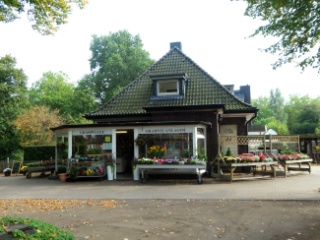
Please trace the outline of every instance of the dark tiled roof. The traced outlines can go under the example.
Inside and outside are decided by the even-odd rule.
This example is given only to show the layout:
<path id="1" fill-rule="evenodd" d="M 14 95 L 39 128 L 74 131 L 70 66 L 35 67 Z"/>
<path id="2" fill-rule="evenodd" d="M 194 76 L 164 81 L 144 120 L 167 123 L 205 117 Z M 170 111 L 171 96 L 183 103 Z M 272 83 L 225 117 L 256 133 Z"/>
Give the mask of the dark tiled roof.
<path id="1" fill-rule="evenodd" d="M 120 93 L 107 102 L 104 106 L 100 107 L 99 109 L 88 114 L 86 116 L 120 115 L 135 114 L 142 114 L 146 113 L 145 107 L 167 107 L 190 106 L 219 105 L 223 104 L 226 112 L 255 112 L 256 108 L 240 100 L 202 69 L 193 61 L 183 53 L 176 47 L 172 49 L 164 56 L 134 81 L 123 89 Z M 189 79 L 186 86 L 186 92 L 184 98 L 170 98 L 158 100 L 156 99 L 152 99 L 152 81 L 150 76 L 159 75 L 181 74 L 182 73 L 187 75 Z"/>

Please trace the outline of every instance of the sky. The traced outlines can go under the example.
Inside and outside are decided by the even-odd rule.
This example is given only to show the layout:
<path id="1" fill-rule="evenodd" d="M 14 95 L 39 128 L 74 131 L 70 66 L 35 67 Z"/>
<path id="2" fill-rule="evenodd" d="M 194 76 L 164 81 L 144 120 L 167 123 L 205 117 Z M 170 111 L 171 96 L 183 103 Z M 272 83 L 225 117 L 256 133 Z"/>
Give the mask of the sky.
<path id="1" fill-rule="evenodd" d="M 152 59 L 158 60 L 169 51 L 170 42 L 182 42 L 182 51 L 221 84 L 234 84 L 236 89 L 243 85 L 251 85 L 251 99 L 262 97 L 269 97 L 271 90 L 279 89 L 283 97 L 287 100 L 293 95 L 303 96 L 308 95 L 313 98 L 319 97 L 318 85 L 319 77 L 317 70 L 309 68 L 303 72 L 292 64 L 273 70 L 271 64 L 276 60 L 277 56 L 259 50 L 272 44 L 276 40 L 271 37 L 266 38 L 260 37 L 248 38 L 262 22 L 243 16 L 246 5 L 244 1 L 217 0 L 177 0 L 173 1 L 167 0 L 89 0 L 88 4 L 83 10 L 75 9 L 69 17 L 68 23 L 62 26 L 54 36 L 42 36 L 31 28 L 31 24 L 25 16 L 11 23 L 0 23 L 0 58 L 8 54 L 16 58 L 18 67 L 23 69 L 28 78 L 28 87 L 40 79 L 44 73 L 49 71 L 56 72 L 62 71 L 68 75 L 71 82 L 75 84 L 86 74 L 90 73 L 90 45 L 93 35 L 104 36 L 122 30 L 128 30 L 131 35 L 139 35 L 144 45 L 144 49 L 149 52 Z"/>

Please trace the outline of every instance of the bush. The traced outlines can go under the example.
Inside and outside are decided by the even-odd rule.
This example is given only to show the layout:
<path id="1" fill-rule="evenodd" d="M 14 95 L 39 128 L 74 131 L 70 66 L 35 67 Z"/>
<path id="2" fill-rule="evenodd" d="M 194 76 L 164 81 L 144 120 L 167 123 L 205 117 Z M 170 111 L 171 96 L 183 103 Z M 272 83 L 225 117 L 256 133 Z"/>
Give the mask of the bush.
<path id="1" fill-rule="evenodd" d="M 12 231 L 14 238 L 12 239 L 21 239 L 26 240 L 37 239 L 41 239 L 64 240 L 75 240 L 76 238 L 70 232 L 63 230 L 62 230 L 55 226 L 54 225 L 37 220 L 28 218 L 5 217 L 1 218 L 0 219 L 0 233 L 6 233 L 8 227 L 17 224 L 22 224 L 26 226 L 30 226 L 34 228 L 34 233 L 26 233 L 18 229 L 12 230 Z"/>
<path id="2" fill-rule="evenodd" d="M 55 147 L 53 146 L 37 146 L 35 147 L 25 147 L 24 150 L 24 160 L 25 162 L 36 161 L 45 160 L 54 159 L 55 155 Z"/>

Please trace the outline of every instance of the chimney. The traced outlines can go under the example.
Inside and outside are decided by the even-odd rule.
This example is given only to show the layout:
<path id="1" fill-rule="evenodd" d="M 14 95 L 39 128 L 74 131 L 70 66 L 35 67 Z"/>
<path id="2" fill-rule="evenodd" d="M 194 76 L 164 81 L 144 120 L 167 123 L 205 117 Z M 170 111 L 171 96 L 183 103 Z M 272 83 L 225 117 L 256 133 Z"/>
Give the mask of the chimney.
<path id="1" fill-rule="evenodd" d="M 176 47 L 180 50 L 182 50 L 181 43 L 182 42 L 171 42 L 170 45 L 170 49 L 174 49 L 172 48 Z"/>

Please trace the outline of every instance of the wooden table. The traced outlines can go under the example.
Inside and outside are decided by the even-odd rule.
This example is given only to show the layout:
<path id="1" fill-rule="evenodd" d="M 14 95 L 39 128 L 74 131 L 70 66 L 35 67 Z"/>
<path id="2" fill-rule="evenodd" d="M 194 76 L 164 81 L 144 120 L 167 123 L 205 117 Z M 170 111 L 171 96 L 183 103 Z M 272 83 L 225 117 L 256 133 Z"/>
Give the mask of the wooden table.
<path id="1" fill-rule="evenodd" d="M 278 165 L 278 161 L 264 162 L 256 162 L 234 163 L 224 163 L 223 166 L 220 159 L 218 162 L 218 177 L 231 181 L 238 180 L 242 180 L 258 178 L 262 178 L 271 177 L 275 178 L 276 176 L 276 171 L 274 167 Z M 251 167 L 253 170 L 249 173 L 241 173 L 236 177 L 234 172 L 236 168 L 240 168 L 238 167 Z M 228 174 L 223 172 L 222 167 L 224 167 L 228 169 L 230 173 Z M 271 167 L 271 172 L 267 172 L 267 167 Z M 261 167 L 262 169 L 261 171 L 257 171 L 257 167 Z"/>
<path id="2" fill-rule="evenodd" d="M 307 172 L 311 173 L 311 162 L 313 162 L 313 159 L 300 159 L 298 160 L 279 160 L 279 162 L 284 168 L 284 174 L 286 178 L 289 171 L 309 171 Z M 291 166 L 296 166 L 294 167 L 289 167 Z"/>
<path id="3" fill-rule="evenodd" d="M 53 164 L 50 164 L 46 165 L 32 166 L 28 166 L 26 174 L 26 178 L 30 178 L 32 177 L 32 173 L 40 173 L 40 177 L 45 177 L 46 172 L 51 172 L 49 173 L 53 174 L 55 170 L 55 165 Z"/>
<path id="4" fill-rule="evenodd" d="M 175 169 L 180 170 L 184 169 L 186 170 L 190 170 L 194 169 L 196 174 L 197 174 L 197 181 L 199 184 L 203 182 L 202 177 L 202 173 L 203 175 L 206 171 L 206 165 L 186 164 L 137 164 L 136 167 L 141 174 L 141 181 L 144 182 L 145 182 L 145 175 L 148 170 L 155 170 L 159 169 L 166 170 L 164 169 L 173 170 Z"/>

